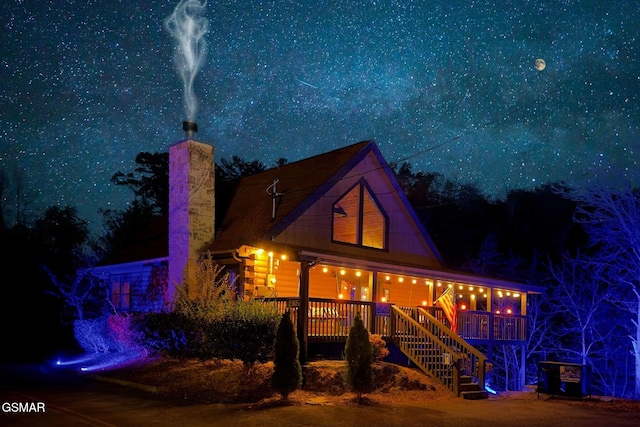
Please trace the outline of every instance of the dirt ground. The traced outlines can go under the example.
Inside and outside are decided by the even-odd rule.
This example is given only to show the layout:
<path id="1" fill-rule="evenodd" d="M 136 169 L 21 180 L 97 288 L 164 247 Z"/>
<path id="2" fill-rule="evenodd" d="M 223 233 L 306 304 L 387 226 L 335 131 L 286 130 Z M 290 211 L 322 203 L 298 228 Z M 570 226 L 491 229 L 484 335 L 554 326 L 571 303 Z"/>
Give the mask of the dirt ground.
<path id="1" fill-rule="evenodd" d="M 305 369 L 305 382 L 302 388 L 291 394 L 286 402 L 282 402 L 280 396 L 272 391 L 269 383 L 273 367 L 272 363 L 261 364 L 248 368 L 236 361 L 223 360 L 205 361 L 156 358 L 142 360 L 114 369 L 106 369 L 91 374 L 134 386 L 143 385 L 149 390 L 161 395 L 207 403 L 245 403 L 254 406 L 305 405 L 356 405 L 356 395 L 345 386 L 345 361 L 327 360 L 310 362 Z M 440 383 L 415 369 L 382 362 L 374 365 L 377 389 L 367 395 L 361 404 L 380 405 L 410 405 L 428 402 L 433 403 L 461 401 Z M 566 400 L 569 405 L 587 406 L 602 410 L 640 413 L 640 401 L 593 396 L 579 400 Z M 556 400 L 560 398 L 535 393 L 534 387 L 522 392 L 506 392 L 489 398 L 493 400 Z"/>

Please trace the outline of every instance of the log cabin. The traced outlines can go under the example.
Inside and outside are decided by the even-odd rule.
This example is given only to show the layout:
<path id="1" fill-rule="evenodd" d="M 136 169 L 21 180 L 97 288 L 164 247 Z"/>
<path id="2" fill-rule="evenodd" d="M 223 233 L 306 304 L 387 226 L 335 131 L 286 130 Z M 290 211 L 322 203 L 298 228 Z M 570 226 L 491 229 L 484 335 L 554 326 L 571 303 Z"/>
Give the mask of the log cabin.
<path id="1" fill-rule="evenodd" d="M 204 253 L 225 267 L 243 298 L 261 298 L 267 303 L 276 304 L 280 312 L 291 310 L 301 343 L 301 360 L 343 348 L 357 312 L 371 334 L 380 334 L 402 358 L 433 376 L 459 395 L 484 397 L 486 365 L 491 359 L 493 345 L 520 345 L 524 365 L 524 347 L 527 335 L 527 296 L 541 289 L 520 283 L 447 269 L 436 247 L 410 205 L 374 141 L 365 141 L 242 178 L 223 191 L 214 184 L 214 146 L 196 140 L 186 125 L 187 137 L 169 148 L 170 205 L 168 219 L 141 233 L 137 244 L 93 270 L 108 287 L 112 304 L 120 311 L 143 312 L 169 308 L 176 289 Z"/>

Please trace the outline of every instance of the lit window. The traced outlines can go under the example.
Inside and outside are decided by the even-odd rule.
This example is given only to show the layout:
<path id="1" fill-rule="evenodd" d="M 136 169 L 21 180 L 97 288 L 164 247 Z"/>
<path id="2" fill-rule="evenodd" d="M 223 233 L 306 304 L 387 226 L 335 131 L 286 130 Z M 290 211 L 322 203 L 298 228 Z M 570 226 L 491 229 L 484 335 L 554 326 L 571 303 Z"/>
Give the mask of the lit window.
<path id="1" fill-rule="evenodd" d="M 120 282 L 114 282 L 112 285 L 112 302 L 115 308 L 116 309 L 122 311 L 129 311 L 130 305 L 130 284 L 127 282 L 118 283 Z"/>
<path id="2" fill-rule="evenodd" d="M 386 249 L 387 227 L 388 219 L 378 204 L 365 181 L 362 180 L 333 204 L 333 241 L 380 249 Z"/>

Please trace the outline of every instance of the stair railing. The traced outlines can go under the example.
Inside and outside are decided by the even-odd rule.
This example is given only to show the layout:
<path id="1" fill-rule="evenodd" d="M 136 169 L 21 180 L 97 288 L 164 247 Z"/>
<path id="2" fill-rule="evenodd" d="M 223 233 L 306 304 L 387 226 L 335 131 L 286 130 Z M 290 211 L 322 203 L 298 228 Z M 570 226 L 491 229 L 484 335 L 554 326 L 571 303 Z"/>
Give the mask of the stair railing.
<path id="1" fill-rule="evenodd" d="M 484 390 L 487 365 L 487 357 L 478 350 L 455 333 L 430 313 L 418 306 L 417 311 L 417 320 L 422 327 L 427 330 L 430 336 L 435 336 L 460 357 L 460 374 L 469 376 L 476 381 L 479 386 Z"/>
<path id="2" fill-rule="evenodd" d="M 391 306 L 389 334 L 395 345 L 417 366 L 426 373 L 440 381 L 456 395 L 459 395 L 460 369 L 462 357 L 459 353 L 442 341 L 442 340 L 396 306 Z"/>

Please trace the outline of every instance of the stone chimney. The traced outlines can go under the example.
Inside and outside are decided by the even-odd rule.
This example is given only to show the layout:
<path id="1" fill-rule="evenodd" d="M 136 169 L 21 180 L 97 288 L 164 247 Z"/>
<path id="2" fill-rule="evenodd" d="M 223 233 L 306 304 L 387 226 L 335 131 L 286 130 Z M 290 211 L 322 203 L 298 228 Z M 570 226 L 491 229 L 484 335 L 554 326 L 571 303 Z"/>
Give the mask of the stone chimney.
<path id="1" fill-rule="evenodd" d="M 170 309 L 174 302 L 176 287 L 181 285 L 187 276 L 195 273 L 195 263 L 203 246 L 214 238 L 215 223 L 214 172 L 214 149 L 212 145 L 199 142 L 192 139 L 197 128 L 196 123 L 185 122 L 182 127 L 187 133 L 187 139 L 178 142 L 169 148 L 169 259 L 168 285 L 165 306 Z"/>

